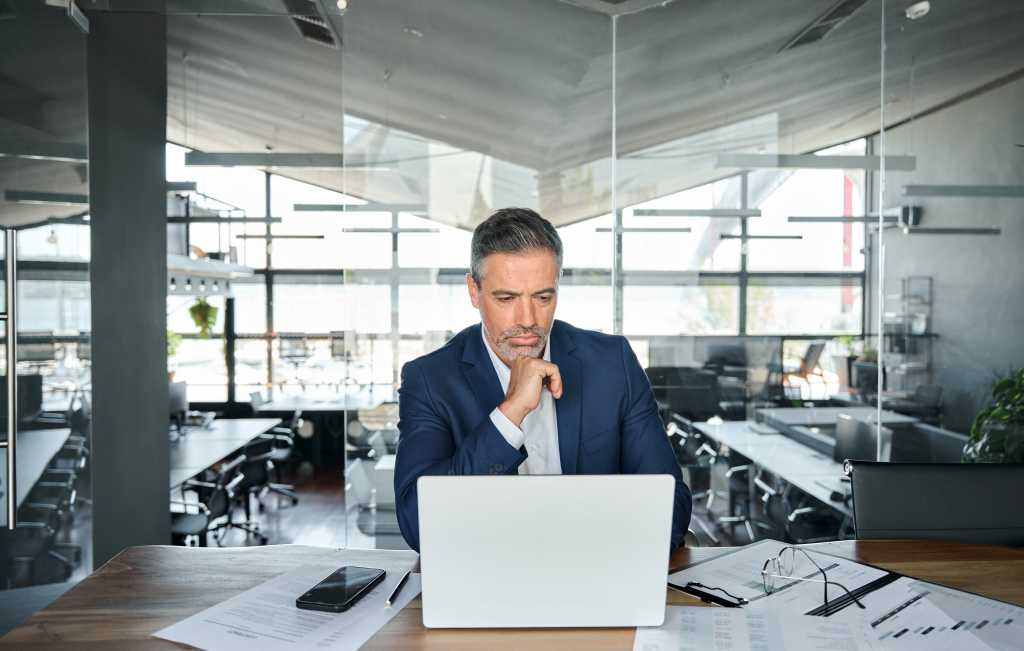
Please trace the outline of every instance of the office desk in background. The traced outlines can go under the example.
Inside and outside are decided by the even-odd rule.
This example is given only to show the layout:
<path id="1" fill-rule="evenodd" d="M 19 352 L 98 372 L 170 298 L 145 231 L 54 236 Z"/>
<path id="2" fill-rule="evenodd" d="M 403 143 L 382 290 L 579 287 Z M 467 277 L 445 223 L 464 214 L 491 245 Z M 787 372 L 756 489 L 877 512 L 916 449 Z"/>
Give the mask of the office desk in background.
<path id="1" fill-rule="evenodd" d="M 369 565 L 415 558 L 414 551 L 342 550 L 290 545 L 264 547 L 215 549 L 159 546 L 127 548 L 73 589 L 0 640 L 0 648 L 35 649 L 129 648 L 136 649 L 181 649 L 178 645 L 149 637 L 151 633 L 220 602 L 288 570 L 309 563 Z M 811 546 L 922 579 L 1024 605 L 1024 549 L 925 541 L 841 541 Z M 387 649 L 485 649 L 632 650 L 634 632 L 632 628 L 598 629 L 525 629 L 479 630 L 426 629 L 422 626 L 421 602 L 418 597 L 364 646 L 367 651 Z M 730 548 L 679 549 L 672 557 L 673 568 L 719 555 Z M 690 595 L 668 590 L 668 605 L 703 605 Z"/>
<path id="2" fill-rule="evenodd" d="M 752 425 L 763 430 L 767 425 L 750 421 L 725 421 L 719 424 L 703 422 L 693 424 L 702 434 L 748 458 L 756 465 L 791 484 L 845 516 L 852 518 L 852 509 L 844 503 L 830 500 L 832 491 L 848 491 L 848 485 L 839 481 L 843 474 L 843 464 L 776 431 L 772 433 L 761 433 L 752 429 Z"/>
<path id="3" fill-rule="evenodd" d="M 261 418 L 257 419 L 216 419 L 210 429 L 191 427 L 184 436 L 170 443 L 170 488 L 173 489 L 212 465 L 242 449 L 249 441 L 278 425 L 281 421 L 275 418 Z"/>
<path id="4" fill-rule="evenodd" d="M 17 506 L 20 507 L 33 487 L 45 471 L 53 457 L 65 444 L 71 432 L 69 428 L 58 428 L 21 431 L 17 432 L 16 455 L 17 453 L 16 498 Z M 0 524 L 6 525 L 7 520 L 5 510 L 0 516 Z M 6 460 L 7 448 L 0 451 L 0 459 Z M 5 464 L 0 466 L 0 478 L 7 472 Z M 0 494 L 7 484 L 0 482 Z"/>

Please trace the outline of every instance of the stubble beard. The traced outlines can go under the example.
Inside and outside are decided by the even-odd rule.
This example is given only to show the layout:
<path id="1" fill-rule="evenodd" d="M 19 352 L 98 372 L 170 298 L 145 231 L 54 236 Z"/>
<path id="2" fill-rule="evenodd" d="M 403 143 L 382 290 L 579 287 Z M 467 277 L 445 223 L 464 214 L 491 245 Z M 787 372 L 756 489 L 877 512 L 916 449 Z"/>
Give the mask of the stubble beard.
<path id="1" fill-rule="evenodd" d="M 499 356 L 512 362 L 525 357 L 540 358 L 545 350 L 547 339 L 547 332 L 539 327 L 528 328 L 516 327 L 501 333 L 495 341 Z M 532 335 L 538 337 L 538 342 L 532 346 L 515 346 L 510 343 L 510 339 L 527 335 Z"/>

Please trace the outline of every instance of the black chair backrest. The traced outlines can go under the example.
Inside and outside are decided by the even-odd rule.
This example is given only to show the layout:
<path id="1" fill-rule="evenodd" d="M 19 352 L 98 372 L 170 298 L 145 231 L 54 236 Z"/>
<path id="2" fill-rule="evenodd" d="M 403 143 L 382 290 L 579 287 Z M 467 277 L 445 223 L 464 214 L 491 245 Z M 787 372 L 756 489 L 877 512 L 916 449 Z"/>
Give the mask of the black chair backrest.
<path id="1" fill-rule="evenodd" d="M 228 514 L 231 503 L 229 491 L 244 479 L 239 470 L 245 461 L 244 456 L 240 456 L 222 466 L 215 482 L 215 487 L 204 496 L 200 494 L 200 498 L 209 510 L 208 517 L 210 521 L 214 520 Z"/>
<path id="2" fill-rule="evenodd" d="M 850 465 L 856 533 L 858 539 L 925 539 L 1001 545 L 1024 545 L 1024 500 L 1019 499 L 1024 492 L 1024 464 L 1006 464 L 884 463 L 852 461 Z"/>
<path id="3" fill-rule="evenodd" d="M 718 379 L 715 373 L 701 369 L 685 368 L 678 368 L 679 376 L 678 385 L 670 386 L 667 392 L 667 402 L 673 411 L 691 420 L 702 421 L 720 413 Z"/>

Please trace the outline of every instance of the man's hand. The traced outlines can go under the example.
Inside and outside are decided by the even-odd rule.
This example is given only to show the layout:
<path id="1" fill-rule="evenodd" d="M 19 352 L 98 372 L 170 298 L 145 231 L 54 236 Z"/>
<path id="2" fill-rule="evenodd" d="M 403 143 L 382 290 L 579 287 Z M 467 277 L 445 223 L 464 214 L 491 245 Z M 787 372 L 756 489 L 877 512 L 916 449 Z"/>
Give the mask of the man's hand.
<path id="1" fill-rule="evenodd" d="M 555 399 L 560 398 L 563 391 L 562 380 L 557 366 L 542 359 L 527 357 L 523 357 L 516 360 L 511 368 L 511 376 L 506 398 L 499 406 L 499 410 L 514 424 L 519 428 L 525 417 L 539 406 L 542 390 L 546 385 Z"/>

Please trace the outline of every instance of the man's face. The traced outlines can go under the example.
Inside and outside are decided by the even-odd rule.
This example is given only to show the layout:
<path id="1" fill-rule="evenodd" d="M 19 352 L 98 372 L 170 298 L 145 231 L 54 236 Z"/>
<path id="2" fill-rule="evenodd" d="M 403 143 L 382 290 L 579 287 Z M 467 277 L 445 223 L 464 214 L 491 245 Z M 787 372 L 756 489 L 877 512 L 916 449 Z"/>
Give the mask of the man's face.
<path id="1" fill-rule="evenodd" d="M 480 287 L 467 273 L 467 284 L 473 306 L 479 310 L 489 343 L 502 361 L 509 366 L 520 357 L 541 357 L 544 351 L 557 303 L 558 263 L 554 254 L 546 249 L 513 254 L 497 253 L 488 256 L 484 261 Z"/>

